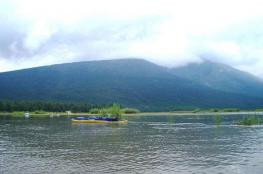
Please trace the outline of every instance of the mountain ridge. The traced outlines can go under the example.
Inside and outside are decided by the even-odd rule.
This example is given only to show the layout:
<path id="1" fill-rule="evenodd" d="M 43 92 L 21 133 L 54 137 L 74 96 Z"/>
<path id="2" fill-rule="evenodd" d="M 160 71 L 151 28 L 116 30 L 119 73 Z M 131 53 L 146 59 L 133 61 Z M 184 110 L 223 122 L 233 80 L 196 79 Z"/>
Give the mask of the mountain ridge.
<path id="1" fill-rule="evenodd" d="M 14 71 L 10 72 L 0 73 L 0 98 L 12 100 L 39 100 L 74 101 L 88 102 L 94 104 L 106 104 L 116 102 L 128 107 L 136 107 L 142 110 L 149 111 L 163 111 L 172 110 L 177 107 L 227 107 L 254 108 L 262 106 L 263 102 L 262 98 L 255 96 L 250 96 L 243 94 L 234 94 L 230 92 L 217 90 L 194 81 L 179 76 L 168 68 L 160 66 L 148 61 L 141 59 L 121 59 L 117 60 L 109 60 L 91 61 L 70 63 L 53 65 Z"/>
<path id="2" fill-rule="evenodd" d="M 263 80 L 253 75 L 243 71 L 239 70 L 227 65 L 221 63 L 217 63 L 205 60 L 204 62 L 200 63 L 192 63 L 182 67 L 174 68 L 171 71 L 178 76 L 182 78 L 190 80 L 195 82 L 200 83 L 213 89 L 220 90 L 227 92 L 239 93 L 247 95 L 258 96 L 258 95 L 263 96 Z"/>

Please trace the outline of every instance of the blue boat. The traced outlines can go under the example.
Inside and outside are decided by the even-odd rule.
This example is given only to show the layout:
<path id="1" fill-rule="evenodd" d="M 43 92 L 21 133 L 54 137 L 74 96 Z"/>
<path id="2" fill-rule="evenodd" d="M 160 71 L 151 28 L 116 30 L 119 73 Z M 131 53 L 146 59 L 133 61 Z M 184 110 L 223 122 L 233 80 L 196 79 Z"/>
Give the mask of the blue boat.
<path id="1" fill-rule="evenodd" d="M 119 120 L 115 118 L 103 117 L 91 116 L 89 117 L 77 117 L 72 119 L 72 122 L 75 123 L 96 123 L 100 124 L 111 123 L 115 123 L 126 124 L 129 122 L 126 120 Z"/>

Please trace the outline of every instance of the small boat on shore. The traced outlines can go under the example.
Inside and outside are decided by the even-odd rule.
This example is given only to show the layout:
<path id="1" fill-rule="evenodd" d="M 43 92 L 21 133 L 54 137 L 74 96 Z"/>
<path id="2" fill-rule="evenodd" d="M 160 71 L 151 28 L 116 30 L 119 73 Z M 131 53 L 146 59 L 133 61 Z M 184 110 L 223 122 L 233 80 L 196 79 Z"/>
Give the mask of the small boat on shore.
<path id="1" fill-rule="evenodd" d="M 79 117 L 73 118 L 71 119 L 72 123 L 88 123 L 103 124 L 126 124 L 129 122 L 126 120 L 118 120 L 113 118 L 103 117 L 97 117 L 94 116 L 90 117 Z"/>

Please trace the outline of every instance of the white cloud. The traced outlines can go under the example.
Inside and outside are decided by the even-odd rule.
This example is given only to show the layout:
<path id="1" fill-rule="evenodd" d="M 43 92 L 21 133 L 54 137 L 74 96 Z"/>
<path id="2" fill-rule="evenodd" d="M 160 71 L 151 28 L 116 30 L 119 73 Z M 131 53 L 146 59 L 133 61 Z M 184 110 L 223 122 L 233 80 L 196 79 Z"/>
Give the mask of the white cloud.
<path id="1" fill-rule="evenodd" d="M 263 27 L 263 14 L 262 7 L 263 3 L 259 0 L 198 0 L 132 0 L 98 0 L 94 1 L 88 0 L 0 0 L 0 21 L 2 25 L 0 31 L 0 71 L 4 71 L 48 64 L 87 60 L 129 57 L 142 57 L 165 66 L 180 66 L 192 62 L 199 62 L 204 55 L 208 58 L 228 64 L 263 77 L 262 63 L 263 59 L 263 37 L 262 33 Z"/>
<path id="2" fill-rule="evenodd" d="M 43 21 L 39 21 L 35 23 L 34 23 L 31 28 L 27 31 L 25 41 L 24 43 L 25 47 L 26 48 L 33 51 L 37 49 L 51 37 L 53 33 L 55 33 L 54 29 L 51 28 L 48 23 L 46 23 Z"/>

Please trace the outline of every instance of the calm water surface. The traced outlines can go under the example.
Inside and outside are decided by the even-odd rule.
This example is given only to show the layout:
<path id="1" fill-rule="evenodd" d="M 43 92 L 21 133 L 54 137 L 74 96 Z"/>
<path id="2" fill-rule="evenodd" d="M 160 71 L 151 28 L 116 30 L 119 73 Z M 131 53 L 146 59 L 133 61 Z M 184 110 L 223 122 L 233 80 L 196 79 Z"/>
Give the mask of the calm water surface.
<path id="1" fill-rule="evenodd" d="M 242 118 L 242 116 L 223 116 L 221 126 L 215 126 L 214 116 L 156 116 L 134 117 L 129 117 L 129 124 L 121 126 L 111 125 L 72 124 L 69 118 L 48 118 L 36 119 L 32 118 L 28 119 L 0 118 L 0 173 L 20 173 L 56 173 L 60 174 L 69 173 L 179 173 L 242 173 L 261 174 L 263 171 L 263 126 L 243 127 L 233 125 L 233 121 Z"/>

